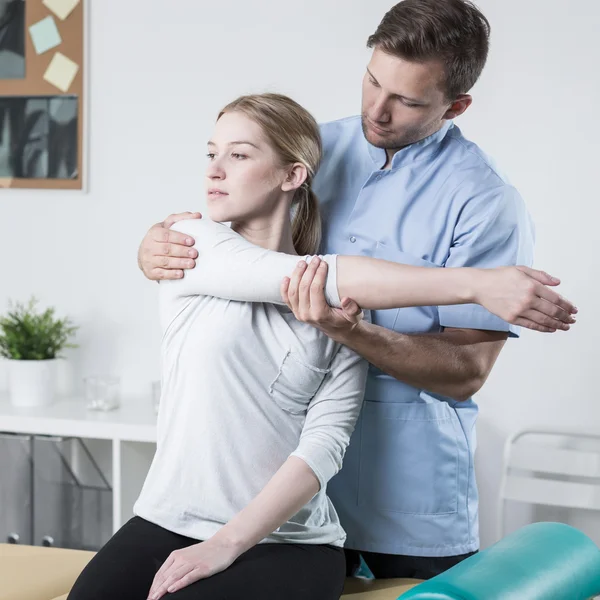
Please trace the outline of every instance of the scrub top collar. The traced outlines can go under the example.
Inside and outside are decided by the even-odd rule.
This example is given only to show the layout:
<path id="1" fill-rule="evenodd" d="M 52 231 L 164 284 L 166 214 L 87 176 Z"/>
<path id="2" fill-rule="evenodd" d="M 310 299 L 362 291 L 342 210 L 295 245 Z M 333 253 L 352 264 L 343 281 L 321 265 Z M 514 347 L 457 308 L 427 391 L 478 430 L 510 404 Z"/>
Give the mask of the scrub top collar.
<path id="1" fill-rule="evenodd" d="M 396 152 L 392 159 L 391 170 L 411 163 L 423 160 L 431 156 L 439 150 L 442 142 L 452 127 L 454 126 L 453 121 L 447 120 L 439 130 L 431 135 Z M 377 169 L 382 169 L 387 161 L 386 151 L 384 149 L 375 147 L 370 143 L 363 136 L 372 160 Z"/>

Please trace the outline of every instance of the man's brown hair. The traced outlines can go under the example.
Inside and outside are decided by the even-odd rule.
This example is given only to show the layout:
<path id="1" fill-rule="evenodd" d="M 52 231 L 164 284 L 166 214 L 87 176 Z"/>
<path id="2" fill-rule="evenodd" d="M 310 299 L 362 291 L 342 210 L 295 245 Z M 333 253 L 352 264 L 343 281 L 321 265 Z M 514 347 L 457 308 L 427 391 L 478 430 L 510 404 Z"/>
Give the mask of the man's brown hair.
<path id="1" fill-rule="evenodd" d="M 390 9 L 383 18 L 374 34 L 369 37 L 367 44 L 368 48 L 377 47 L 387 53 L 409 61 L 425 62 L 431 60 L 440 60 L 444 67 L 445 79 L 441 84 L 448 100 L 453 100 L 459 95 L 468 92 L 478 79 L 483 69 L 488 55 L 490 28 L 488 20 L 474 4 L 467 0 L 403 0 Z"/>

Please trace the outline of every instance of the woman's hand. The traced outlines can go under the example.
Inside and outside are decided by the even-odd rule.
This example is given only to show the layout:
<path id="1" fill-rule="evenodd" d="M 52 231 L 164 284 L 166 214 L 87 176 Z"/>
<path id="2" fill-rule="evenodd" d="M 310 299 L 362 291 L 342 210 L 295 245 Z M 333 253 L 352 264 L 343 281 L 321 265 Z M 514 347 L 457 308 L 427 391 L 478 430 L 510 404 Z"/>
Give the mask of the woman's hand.
<path id="1" fill-rule="evenodd" d="M 201 579 L 207 578 L 228 568 L 238 557 L 237 551 L 232 544 L 220 540 L 215 537 L 206 541 L 172 552 L 156 574 L 148 595 L 149 600 L 157 600 L 166 594 L 175 592 Z"/>
<path id="2" fill-rule="evenodd" d="M 198 254 L 196 250 L 190 247 L 194 244 L 194 240 L 188 235 L 169 229 L 176 221 L 203 217 L 200 213 L 185 212 L 171 215 L 165 221 L 156 224 L 151 227 L 143 239 L 138 250 L 138 265 L 148 279 L 153 280 L 178 279 L 183 277 L 183 270 L 193 268 Z"/>
<path id="3" fill-rule="evenodd" d="M 475 301 L 507 322 L 542 332 L 554 332 L 559 329 L 567 331 L 575 320 L 572 315 L 577 313 L 577 307 L 547 286 L 558 286 L 561 281 L 544 272 L 522 266 L 489 269 L 477 269 L 475 275 Z"/>

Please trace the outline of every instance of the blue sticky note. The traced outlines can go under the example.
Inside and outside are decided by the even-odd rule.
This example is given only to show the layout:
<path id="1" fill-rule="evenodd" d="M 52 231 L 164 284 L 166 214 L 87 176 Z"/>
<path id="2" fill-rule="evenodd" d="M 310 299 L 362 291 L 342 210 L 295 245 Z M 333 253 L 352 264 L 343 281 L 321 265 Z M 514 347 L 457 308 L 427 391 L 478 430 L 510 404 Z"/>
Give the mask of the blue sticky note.
<path id="1" fill-rule="evenodd" d="M 53 16 L 49 16 L 30 26 L 29 30 L 36 53 L 41 54 L 59 45 L 62 41 Z"/>

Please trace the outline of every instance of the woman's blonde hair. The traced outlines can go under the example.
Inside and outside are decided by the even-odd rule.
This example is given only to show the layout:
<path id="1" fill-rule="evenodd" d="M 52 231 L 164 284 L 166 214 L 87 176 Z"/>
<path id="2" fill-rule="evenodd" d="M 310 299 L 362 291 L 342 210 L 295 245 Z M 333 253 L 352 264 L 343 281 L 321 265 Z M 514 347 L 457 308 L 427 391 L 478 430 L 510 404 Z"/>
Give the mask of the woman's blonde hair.
<path id="1" fill-rule="evenodd" d="M 312 189 L 312 181 L 317 170 L 322 156 L 322 147 L 318 124 L 309 112 L 296 102 L 287 96 L 273 93 L 266 93 L 242 96 L 225 106 L 219 114 L 218 119 L 226 112 L 239 111 L 259 125 L 279 158 L 283 166 L 301 162 L 307 169 L 307 180 L 296 190 L 292 203 L 292 237 L 295 250 L 299 255 L 314 254 L 318 253 L 321 240 L 321 220 L 317 198 Z"/>

